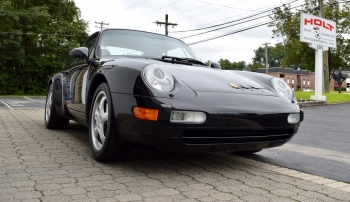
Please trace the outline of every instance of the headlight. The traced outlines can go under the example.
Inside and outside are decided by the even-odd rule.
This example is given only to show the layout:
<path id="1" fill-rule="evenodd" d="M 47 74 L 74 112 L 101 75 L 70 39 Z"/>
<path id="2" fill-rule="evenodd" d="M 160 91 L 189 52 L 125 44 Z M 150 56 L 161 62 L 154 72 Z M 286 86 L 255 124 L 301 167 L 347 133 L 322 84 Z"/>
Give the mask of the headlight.
<path id="1" fill-rule="evenodd" d="M 170 92 L 174 87 L 174 80 L 172 75 L 163 68 L 161 67 L 164 65 L 152 64 L 147 66 L 146 66 L 143 71 L 143 78 L 149 87 L 162 92 Z"/>
<path id="2" fill-rule="evenodd" d="M 282 79 L 276 78 L 272 78 L 271 81 L 272 85 L 277 92 L 282 96 L 289 98 L 287 99 L 292 99 L 293 95 L 292 91 L 288 84 L 284 81 Z"/>

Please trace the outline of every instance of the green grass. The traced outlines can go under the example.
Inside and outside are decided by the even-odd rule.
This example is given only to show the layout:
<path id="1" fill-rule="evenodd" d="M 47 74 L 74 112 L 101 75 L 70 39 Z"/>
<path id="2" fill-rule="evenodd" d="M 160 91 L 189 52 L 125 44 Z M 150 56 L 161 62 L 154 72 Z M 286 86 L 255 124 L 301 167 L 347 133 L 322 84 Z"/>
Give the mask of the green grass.
<path id="1" fill-rule="evenodd" d="M 322 93 L 322 95 L 326 96 L 326 102 L 329 103 L 337 103 L 346 102 L 350 102 L 350 92 L 344 91 L 343 90 L 341 94 L 338 93 L 338 91 L 332 91 L 334 92 L 326 93 Z M 304 100 L 310 100 L 310 96 L 315 94 L 315 92 L 310 92 L 294 91 L 294 93 L 298 101 L 299 101 L 301 97 Z"/>

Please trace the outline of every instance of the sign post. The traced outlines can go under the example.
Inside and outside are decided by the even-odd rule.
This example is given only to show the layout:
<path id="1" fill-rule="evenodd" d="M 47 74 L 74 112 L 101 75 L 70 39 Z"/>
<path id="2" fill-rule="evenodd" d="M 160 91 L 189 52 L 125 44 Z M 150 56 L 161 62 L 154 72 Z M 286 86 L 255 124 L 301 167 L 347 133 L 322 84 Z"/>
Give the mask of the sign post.
<path id="1" fill-rule="evenodd" d="M 322 95 L 323 62 L 323 58 L 322 51 L 328 51 L 328 47 L 336 48 L 336 23 L 332 21 L 319 17 L 310 15 L 309 14 L 301 13 L 300 28 L 300 41 L 303 42 L 309 43 L 309 47 L 315 49 L 315 95 L 312 95 L 310 99 L 315 100 L 326 101 L 326 97 Z"/>

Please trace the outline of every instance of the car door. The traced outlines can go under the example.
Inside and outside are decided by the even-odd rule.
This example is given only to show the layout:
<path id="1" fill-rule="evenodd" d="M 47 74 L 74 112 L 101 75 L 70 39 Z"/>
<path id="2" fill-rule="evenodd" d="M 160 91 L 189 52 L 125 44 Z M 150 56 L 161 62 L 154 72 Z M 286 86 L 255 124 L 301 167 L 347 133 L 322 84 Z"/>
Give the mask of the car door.
<path id="1" fill-rule="evenodd" d="M 66 80 L 65 82 L 66 96 L 65 98 L 68 109 L 73 116 L 77 119 L 81 118 L 85 119 L 85 106 L 86 102 L 87 88 L 88 76 L 89 72 L 88 70 L 90 66 L 85 59 L 77 59 L 70 69 L 65 72 L 65 76 Z M 99 33 L 95 33 L 86 40 L 84 44 L 84 47 L 88 48 L 89 52 L 89 58 L 93 57 L 94 48 L 98 34 Z"/>

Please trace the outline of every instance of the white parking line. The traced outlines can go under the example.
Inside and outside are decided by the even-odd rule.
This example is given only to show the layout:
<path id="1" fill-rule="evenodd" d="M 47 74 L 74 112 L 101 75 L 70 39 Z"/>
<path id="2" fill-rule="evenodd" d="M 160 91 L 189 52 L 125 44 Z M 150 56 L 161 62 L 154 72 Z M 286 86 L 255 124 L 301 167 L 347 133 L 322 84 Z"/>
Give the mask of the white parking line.
<path id="1" fill-rule="evenodd" d="M 6 103 L 2 101 L 1 100 L 2 103 L 12 110 L 15 110 L 13 108 Z"/>
<path id="2" fill-rule="evenodd" d="M 27 97 L 23 97 L 32 101 L 37 101 L 32 99 L 31 99 Z"/>

